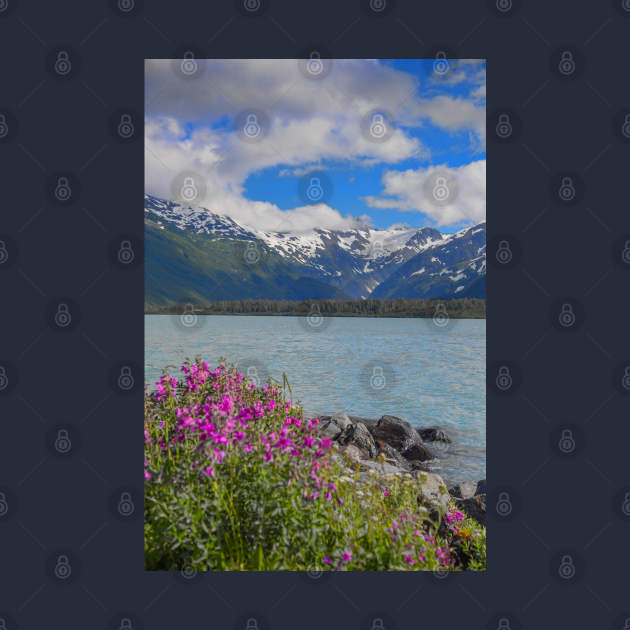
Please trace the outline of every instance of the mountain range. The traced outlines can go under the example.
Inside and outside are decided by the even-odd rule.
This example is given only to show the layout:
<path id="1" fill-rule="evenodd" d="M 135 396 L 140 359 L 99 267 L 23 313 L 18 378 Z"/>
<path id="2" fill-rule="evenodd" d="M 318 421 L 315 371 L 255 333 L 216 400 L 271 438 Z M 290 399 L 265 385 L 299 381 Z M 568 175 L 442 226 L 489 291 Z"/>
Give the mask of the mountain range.
<path id="1" fill-rule="evenodd" d="M 383 230 L 367 227 L 345 230 L 316 229 L 306 233 L 268 232 L 246 226 L 225 215 L 200 207 L 187 206 L 145 194 L 145 303 L 148 308 L 187 302 L 199 304 L 220 300 L 257 299 L 307 299 L 420 298 L 485 297 L 486 253 L 486 222 L 449 234 L 444 234 L 431 227 L 417 228 L 400 224 Z"/>

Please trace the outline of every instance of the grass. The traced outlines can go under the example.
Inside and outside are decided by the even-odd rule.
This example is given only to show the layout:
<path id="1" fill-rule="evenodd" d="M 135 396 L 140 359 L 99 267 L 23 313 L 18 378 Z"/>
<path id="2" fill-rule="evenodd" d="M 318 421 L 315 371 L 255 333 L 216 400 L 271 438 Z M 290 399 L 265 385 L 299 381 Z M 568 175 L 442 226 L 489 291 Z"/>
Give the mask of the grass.
<path id="1" fill-rule="evenodd" d="M 145 565 L 147 570 L 302 570 L 486 570 L 485 529 L 450 506 L 440 518 L 418 503 L 418 486 L 423 480 L 402 476 L 363 473 L 326 438 L 318 433 L 318 419 L 305 419 L 299 406 L 291 402 L 288 382 L 256 386 L 234 369 L 221 365 L 214 369 L 199 360 L 184 364 L 180 379 L 166 374 L 159 381 L 157 391 L 145 396 Z"/>

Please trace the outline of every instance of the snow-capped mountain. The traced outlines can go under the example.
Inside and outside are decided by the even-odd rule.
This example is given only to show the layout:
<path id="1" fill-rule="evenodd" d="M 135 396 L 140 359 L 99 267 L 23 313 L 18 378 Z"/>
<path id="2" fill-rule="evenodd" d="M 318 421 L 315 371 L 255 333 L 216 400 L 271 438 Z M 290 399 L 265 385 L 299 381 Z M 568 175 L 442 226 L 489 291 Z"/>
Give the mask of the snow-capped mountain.
<path id="1" fill-rule="evenodd" d="M 485 258 L 485 223 L 451 234 L 443 234 L 432 228 L 415 228 L 405 225 L 394 225 L 387 229 L 360 228 L 339 231 L 335 230 L 317 229 L 304 233 L 294 233 L 261 231 L 242 224 L 227 216 L 199 207 L 190 207 L 145 194 L 145 222 L 153 228 L 182 236 L 194 235 L 195 247 L 216 248 L 216 242 L 231 243 L 234 251 L 241 252 L 244 246 L 254 244 L 260 255 L 267 254 L 281 267 L 285 263 L 288 274 L 294 273 L 330 286 L 353 298 L 380 297 L 445 297 L 456 296 L 481 297 L 485 292 Z M 257 269 L 250 266 L 247 272 L 255 274 Z"/>

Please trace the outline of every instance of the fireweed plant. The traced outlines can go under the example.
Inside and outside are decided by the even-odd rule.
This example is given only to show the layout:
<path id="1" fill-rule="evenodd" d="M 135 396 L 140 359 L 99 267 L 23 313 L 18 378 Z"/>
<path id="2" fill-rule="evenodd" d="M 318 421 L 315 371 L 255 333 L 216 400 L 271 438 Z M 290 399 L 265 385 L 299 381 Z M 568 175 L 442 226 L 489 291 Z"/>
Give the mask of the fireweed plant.
<path id="1" fill-rule="evenodd" d="M 157 384 L 157 391 L 145 394 L 145 563 L 148 570 L 424 570 L 485 570 L 486 556 L 485 529 L 450 506 L 438 524 L 430 519 L 429 511 L 418 502 L 418 478 L 359 472 L 359 465 L 346 458 L 330 440 L 318 432 L 318 419 L 304 419 L 301 407 L 288 399 L 291 393 L 285 376 L 283 385 L 271 381 L 263 387 L 251 382 L 234 368 L 221 364 L 215 369 L 198 359 L 184 362 L 180 379 L 165 373 Z"/>

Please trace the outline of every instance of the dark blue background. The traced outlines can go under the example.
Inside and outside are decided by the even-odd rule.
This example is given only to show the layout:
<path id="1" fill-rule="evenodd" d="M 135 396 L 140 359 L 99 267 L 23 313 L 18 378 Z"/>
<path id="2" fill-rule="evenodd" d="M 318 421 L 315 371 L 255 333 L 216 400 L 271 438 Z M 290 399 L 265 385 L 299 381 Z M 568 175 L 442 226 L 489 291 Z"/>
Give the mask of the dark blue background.
<path id="1" fill-rule="evenodd" d="M 231 2 L 139 2 L 126 14 L 113 2 L 6 2 L 0 3 L 0 109 L 10 129 L 0 140 L 1 239 L 9 256 L 0 265 L 2 289 L 0 363 L 8 380 L 0 391 L 0 487 L 7 509 L 0 509 L 0 615 L 7 628 L 119 628 L 126 617 L 133 628 L 230 627 L 245 629 L 250 616 L 259 628 L 373 628 L 374 617 L 382 617 L 385 630 L 416 627 L 471 628 L 517 628 L 623 628 L 630 611 L 626 573 L 630 560 L 627 517 L 622 508 L 628 482 L 628 391 L 620 383 L 630 356 L 628 336 L 630 269 L 620 256 L 630 233 L 628 206 L 629 141 L 621 131 L 629 105 L 630 14 L 621 2 L 513 2 L 506 13 L 483 1 L 425 3 L 397 0 L 376 16 L 365 2 L 269 0 L 253 15 Z M 142 458 L 143 265 L 120 266 L 113 255 L 122 238 L 141 244 L 143 225 L 143 59 L 179 56 L 187 48 L 207 57 L 296 57 L 310 46 L 336 57 L 422 57 L 443 49 L 456 58 L 487 58 L 488 82 L 488 534 L 489 560 L 486 574 L 340 574 L 318 578 L 294 574 L 151 574 L 143 572 Z M 493 247 L 507 238 L 516 256 L 509 265 L 495 264 Z M 135 135 L 123 141 L 114 130 L 122 112 L 133 117 Z M 559 182 L 568 175 L 575 184 L 575 198 L 566 204 L 556 195 Z M 73 69 L 63 78 L 53 71 L 59 50 L 69 51 Z M 493 134 L 501 113 L 509 113 L 515 132 L 507 139 Z M 53 323 L 60 301 L 69 305 L 73 323 L 62 330 Z M 497 369 L 511 367 L 514 382 L 507 392 L 495 388 Z M 135 385 L 128 393 L 116 387 L 122 365 L 131 366 Z M 62 455 L 53 446 L 60 427 L 68 429 L 73 448 Z M 74 196 L 60 203 L 53 193 L 59 177 L 67 177 Z M 570 50 L 577 67 L 568 78 L 557 71 L 562 52 Z M 54 578 L 58 555 L 66 555 L 73 570 L 70 580 Z M 125 518 L 115 509 L 123 491 L 131 494 L 135 511 Z M 564 303 L 570 303 L 577 319 L 568 329 L 557 324 Z M 571 580 L 559 578 L 559 562 L 568 553 L 576 570 Z M 563 430 L 569 429 L 576 445 L 570 454 L 557 448 Z M 505 517 L 495 509 L 502 493 L 508 493 L 513 510 Z"/>

